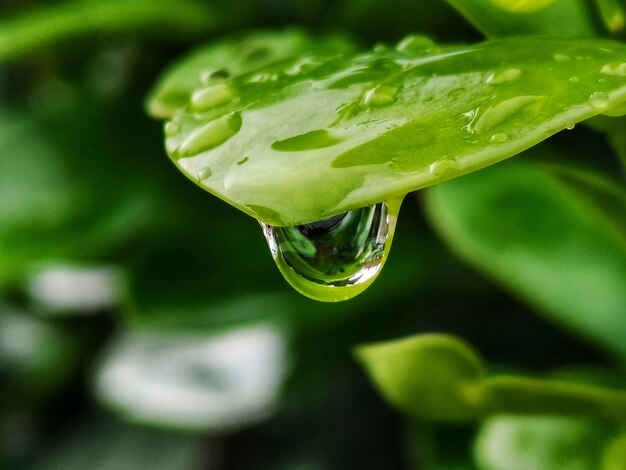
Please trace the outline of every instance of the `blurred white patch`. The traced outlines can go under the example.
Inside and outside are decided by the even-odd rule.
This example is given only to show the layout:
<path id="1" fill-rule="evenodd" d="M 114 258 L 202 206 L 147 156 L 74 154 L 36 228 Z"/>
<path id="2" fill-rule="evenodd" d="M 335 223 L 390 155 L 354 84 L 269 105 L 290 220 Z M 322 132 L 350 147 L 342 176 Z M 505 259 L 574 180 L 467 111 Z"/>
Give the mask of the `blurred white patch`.
<path id="1" fill-rule="evenodd" d="M 30 296 L 40 309 L 48 313 L 80 313 L 87 314 L 115 306 L 120 298 L 120 271 L 112 267 L 89 267 L 53 266 L 42 269 L 30 279 L 28 289 Z"/>
<path id="2" fill-rule="evenodd" d="M 144 332 L 126 333 L 114 342 L 97 375 L 95 385 L 97 394 L 103 402 L 120 411 L 133 420 L 189 429 L 220 432 L 241 427 L 260 420 L 270 415 L 277 403 L 281 386 L 287 371 L 287 344 L 282 330 L 270 325 L 258 325 L 211 336 L 157 334 Z"/>

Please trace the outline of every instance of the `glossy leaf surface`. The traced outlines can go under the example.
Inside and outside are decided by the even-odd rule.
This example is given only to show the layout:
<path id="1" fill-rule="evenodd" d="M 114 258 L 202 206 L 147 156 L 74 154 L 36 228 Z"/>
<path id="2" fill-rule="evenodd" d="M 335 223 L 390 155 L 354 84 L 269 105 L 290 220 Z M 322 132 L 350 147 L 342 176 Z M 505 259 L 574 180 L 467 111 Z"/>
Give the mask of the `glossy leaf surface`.
<path id="1" fill-rule="evenodd" d="M 417 40 L 414 47 L 352 55 L 301 57 L 227 79 L 218 79 L 194 91 L 190 104 L 166 125 L 166 149 L 179 168 L 193 181 L 259 220 L 276 225 L 293 225 L 310 222 L 392 198 L 481 168 L 504 159 L 534 145 L 562 129 L 611 108 L 626 99 L 626 76 L 606 73 L 607 67 L 620 66 L 626 59 L 626 47 L 609 41 L 524 38 L 482 43 L 471 47 L 432 48 Z"/>
<path id="2" fill-rule="evenodd" d="M 154 118 L 171 118 L 175 112 L 186 105 L 195 89 L 210 81 L 212 76 L 224 77 L 240 75 L 265 66 L 304 54 L 323 51 L 348 52 L 353 48 L 348 41 L 338 37 L 314 38 L 299 30 L 294 29 L 281 32 L 258 32 L 239 39 L 225 40 L 215 44 L 210 44 L 194 51 L 176 63 L 170 70 L 165 73 L 149 96 L 146 105 L 148 111 Z"/>
<path id="3" fill-rule="evenodd" d="M 592 192 L 582 183 L 575 184 L 559 178 L 556 174 L 530 162 L 517 160 L 429 190 L 426 201 L 429 215 L 436 228 L 457 254 L 551 318 L 608 350 L 626 356 L 624 313 L 626 302 L 626 238 L 623 225 L 626 202 L 623 187 L 607 185 L 615 193 L 602 190 L 597 184 Z M 597 206 L 589 196 L 594 193 L 603 195 L 594 199 L 600 202 Z"/>

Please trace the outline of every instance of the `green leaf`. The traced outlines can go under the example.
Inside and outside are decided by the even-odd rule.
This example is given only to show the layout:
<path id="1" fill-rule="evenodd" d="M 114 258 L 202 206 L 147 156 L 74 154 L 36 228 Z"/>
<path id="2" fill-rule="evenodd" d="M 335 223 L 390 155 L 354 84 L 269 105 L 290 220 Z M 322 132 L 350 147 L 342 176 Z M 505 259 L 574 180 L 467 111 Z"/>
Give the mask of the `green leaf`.
<path id="1" fill-rule="evenodd" d="M 481 470 L 525 470 L 529 469 L 554 470 L 595 470 L 599 468 L 601 450 L 608 433 L 606 426 L 592 420 L 576 418 L 536 416 L 516 416 L 503 415 L 490 418 L 483 423 L 478 433 L 475 444 L 475 461 Z"/>
<path id="2" fill-rule="evenodd" d="M 470 346 L 455 338 L 444 335 L 431 334 L 416 336 L 400 340 L 358 347 L 356 351 L 357 357 L 382 393 L 392 405 L 416 419 L 463 421 L 474 418 L 477 413 L 476 401 L 479 397 L 474 395 L 473 390 L 480 386 L 483 376 L 483 370 L 480 360 Z"/>
<path id="3" fill-rule="evenodd" d="M 602 470 L 622 470 L 626 469 L 626 433 L 623 433 L 612 440 L 607 446 L 604 451 L 602 461 Z"/>
<path id="4" fill-rule="evenodd" d="M 357 357 L 365 367 L 375 385 L 392 405 L 416 420 L 462 422 L 497 414 L 572 415 L 598 417 L 623 423 L 626 419 L 626 393 L 592 386 L 520 376 L 504 375 L 485 377 L 480 359 L 473 349 L 458 338 L 440 334 L 426 334 L 388 342 L 359 347 L 356 351 Z"/>
<path id="5" fill-rule="evenodd" d="M 219 79 L 194 91 L 190 104 L 166 125 L 166 149 L 180 170 L 196 183 L 254 217 L 274 225 L 290 225 L 306 223 L 396 197 L 490 165 L 534 145 L 562 129 L 613 107 L 626 99 L 626 77 L 601 73 L 604 66 L 626 61 L 626 46 L 606 41 L 527 38 L 488 42 L 469 47 L 425 48 L 380 51 L 356 55 L 304 56 L 226 79 Z"/>
<path id="6" fill-rule="evenodd" d="M 347 52 L 353 49 L 348 41 L 339 37 L 314 38 L 297 29 L 292 29 L 279 32 L 262 32 L 252 33 L 240 38 L 227 39 L 198 48 L 175 63 L 173 67 L 166 71 L 147 98 L 146 107 L 148 113 L 157 118 L 171 118 L 175 112 L 187 104 L 193 91 L 216 76 L 240 75 L 265 66 L 308 53 L 330 51 Z"/>
<path id="7" fill-rule="evenodd" d="M 490 37 L 500 37 L 530 35 L 543 35 L 577 37 L 595 36 L 602 31 L 594 18 L 589 0 L 446 0 L 483 33 Z"/>
<path id="8" fill-rule="evenodd" d="M 605 211 L 612 205 L 604 204 L 604 210 L 598 210 L 584 188 L 573 186 L 544 168 L 526 161 L 517 160 L 429 190 L 426 199 L 428 214 L 435 227 L 458 255 L 552 319 L 592 341 L 602 348 L 626 356 L 626 345 L 623 340 L 626 330 L 623 319 L 626 300 L 626 238 L 618 219 L 612 221 Z M 610 185 L 612 189 L 619 188 L 620 197 L 611 196 L 611 192 L 602 192 L 602 200 L 612 200 L 613 207 L 621 208 L 616 214 L 624 214 L 624 188 Z"/>
<path id="9" fill-rule="evenodd" d="M 161 2 L 152 0 L 109 0 L 105 2 L 91 1 L 69 1 L 62 4 L 35 9 L 27 13 L 4 19 L 0 24 L 0 63 L 20 58 L 54 43 L 94 33 L 121 33 L 151 30 L 161 35 L 174 34 L 183 35 L 198 34 L 209 29 L 214 29 L 218 26 L 213 10 L 202 3 L 191 0 L 182 0 Z"/>

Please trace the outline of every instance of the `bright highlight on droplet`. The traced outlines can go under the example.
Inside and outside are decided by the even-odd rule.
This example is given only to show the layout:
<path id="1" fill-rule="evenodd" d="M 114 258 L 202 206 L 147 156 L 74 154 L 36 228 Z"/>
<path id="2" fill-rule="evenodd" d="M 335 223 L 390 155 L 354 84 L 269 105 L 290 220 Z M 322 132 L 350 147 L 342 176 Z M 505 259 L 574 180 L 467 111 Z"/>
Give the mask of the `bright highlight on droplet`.
<path id="1" fill-rule="evenodd" d="M 395 227 L 400 201 L 392 201 L 354 210 L 312 223 L 286 227 L 278 227 L 262 223 L 264 233 L 273 257 L 279 269 L 285 278 L 296 290 L 313 299 L 323 301 L 341 301 L 354 297 L 366 289 L 374 280 L 382 268 L 390 247 Z"/>

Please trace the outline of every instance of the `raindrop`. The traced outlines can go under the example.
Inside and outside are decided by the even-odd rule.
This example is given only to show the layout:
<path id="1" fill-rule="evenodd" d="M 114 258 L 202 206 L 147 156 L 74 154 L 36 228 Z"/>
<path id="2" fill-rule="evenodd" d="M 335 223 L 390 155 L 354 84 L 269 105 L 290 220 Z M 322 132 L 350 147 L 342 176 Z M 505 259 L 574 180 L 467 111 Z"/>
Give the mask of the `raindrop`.
<path id="1" fill-rule="evenodd" d="M 626 61 L 621 63 L 606 64 L 601 70 L 600 73 L 612 76 L 625 77 L 626 75 Z"/>
<path id="2" fill-rule="evenodd" d="M 594 108 L 603 109 L 608 107 L 610 103 L 609 97 L 606 92 L 598 91 L 592 94 L 589 99 L 590 103 Z"/>
<path id="3" fill-rule="evenodd" d="M 507 141 L 508 139 L 508 135 L 504 133 L 496 133 L 491 136 L 490 142 L 495 143 L 503 143 Z"/>
<path id="4" fill-rule="evenodd" d="M 466 127 L 469 132 L 479 134 L 484 133 L 493 128 L 502 124 L 509 119 L 517 114 L 523 109 L 540 99 L 542 97 L 529 95 L 530 96 L 519 96 L 501 101 L 496 104 L 487 104 L 480 106 L 476 111 L 465 114 L 472 120 Z"/>
<path id="5" fill-rule="evenodd" d="M 486 84 L 500 84 L 512 82 L 518 79 L 522 74 L 521 70 L 514 68 L 510 68 L 505 70 L 496 72 L 490 74 L 486 80 Z"/>
<path id="6" fill-rule="evenodd" d="M 366 92 L 363 99 L 363 105 L 371 107 L 377 107 L 389 105 L 395 102 L 398 89 L 395 87 L 386 86 L 382 85 L 379 85 L 371 89 Z"/>
<path id="7" fill-rule="evenodd" d="M 229 78 L 229 74 L 226 70 L 220 69 L 205 69 L 200 74 L 200 82 L 205 85 L 207 85 L 213 82 Z"/>
<path id="8" fill-rule="evenodd" d="M 166 137 L 171 137 L 177 134 L 180 130 L 180 126 L 176 122 L 170 121 L 165 124 L 164 128 L 164 132 Z"/>
<path id="9" fill-rule="evenodd" d="M 565 125 L 565 129 L 570 130 L 574 129 L 575 127 L 575 123 L 572 121 L 568 121 Z"/>
<path id="10" fill-rule="evenodd" d="M 198 174 L 198 180 L 201 181 L 205 180 L 211 177 L 212 175 L 212 171 L 210 167 L 203 167 Z"/>
<path id="11" fill-rule="evenodd" d="M 230 101 L 234 97 L 235 93 L 232 87 L 226 83 L 217 83 L 194 91 L 191 97 L 191 106 L 194 111 L 202 112 L 226 103 Z"/>
<path id="12" fill-rule="evenodd" d="M 341 142 L 342 139 L 325 130 L 316 130 L 286 139 L 274 142 L 271 147 L 273 150 L 284 151 L 302 151 L 319 149 L 335 145 Z"/>
<path id="13" fill-rule="evenodd" d="M 560 62 L 570 61 L 571 59 L 571 57 L 567 55 L 563 54 L 554 54 L 554 56 L 553 56 L 555 61 Z"/>
<path id="14" fill-rule="evenodd" d="M 296 226 L 278 227 L 262 223 L 264 233 L 274 260 L 285 278 L 296 290 L 311 298 L 324 301 L 340 301 L 353 297 L 367 288 L 373 281 L 382 268 L 390 246 L 399 204 L 378 203 L 374 205 L 336 215 L 316 222 Z"/>
<path id="15" fill-rule="evenodd" d="M 409 35 L 402 39 L 396 46 L 396 50 L 401 51 L 417 51 L 425 49 L 434 46 L 434 41 L 426 36 L 416 35 Z"/>
<path id="16" fill-rule="evenodd" d="M 429 171 L 431 175 L 438 177 L 449 176 L 458 172 L 459 166 L 458 162 L 454 159 L 445 157 L 429 165 Z"/>
<path id="17" fill-rule="evenodd" d="M 197 129 L 188 135 L 177 150 L 177 155 L 179 158 L 192 155 L 214 148 L 226 141 L 238 132 L 242 124 L 242 119 L 239 113 L 233 113 L 214 120 Z"/>

